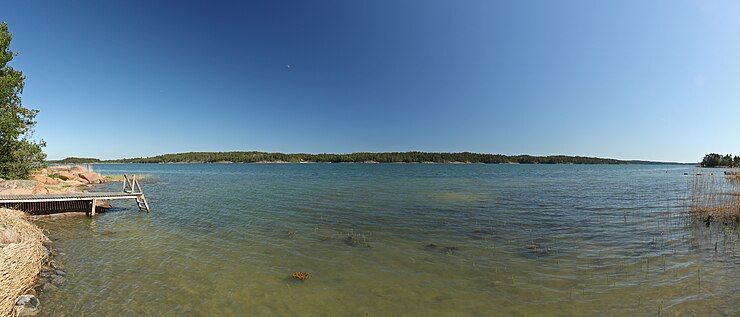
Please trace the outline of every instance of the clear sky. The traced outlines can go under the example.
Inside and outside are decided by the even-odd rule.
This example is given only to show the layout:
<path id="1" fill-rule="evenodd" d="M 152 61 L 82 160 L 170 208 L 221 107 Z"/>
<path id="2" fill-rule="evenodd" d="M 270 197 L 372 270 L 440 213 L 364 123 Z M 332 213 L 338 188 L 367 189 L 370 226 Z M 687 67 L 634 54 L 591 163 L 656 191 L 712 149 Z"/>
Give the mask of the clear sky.
<path id="1" fill-rule="evenodd" d="M 292 152 L 422 151 L 467 151 L 510 154 L 559 154 L 673 161 L 699 161 L 705 152 L 740 153 L 740 2 L 688 1 L 336 1 L 171 2 L 157 1 L 4 1 L 0 15 L 14 34 L 12 49 L 21 53 L 12 64 L 27 74 L 24 104 L 40 110 L 35 137 L 45 139 L 51 160 L 71 156 L 114 158 L 155 155 L 170 152 L 248 150 Z"/>

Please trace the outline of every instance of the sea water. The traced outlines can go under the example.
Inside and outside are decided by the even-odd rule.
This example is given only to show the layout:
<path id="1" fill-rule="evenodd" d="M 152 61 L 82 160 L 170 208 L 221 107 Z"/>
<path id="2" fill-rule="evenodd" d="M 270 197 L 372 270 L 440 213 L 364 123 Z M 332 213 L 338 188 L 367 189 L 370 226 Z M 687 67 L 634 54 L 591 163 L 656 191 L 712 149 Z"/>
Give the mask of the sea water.
<path id="1" fill-rule="evenodd" d="M 516 165 L 438 164 L 127 164 L 93 166 L 102 174 L 145 174 L 142 186 L 153 211 L 141 213 L 132 201 L 113 201 L 115 208 L 95 216 L 53 219 L 38 222 L 60 251 L 55 260 L 67 270 L 66 281 L 58 290 L 41 294 L 43 316 L 253 316 L 276 315 L 325 316 L 526 316 L 740 315 L 740 267 L 738 228 L 693 220 L 684 213 L 693 167 L 678 165 Z M 310 272 L 310 278 L 302 282 L 290 276 L 293 271 Z M 120 183 L 99 186 L 92 190 L 120 190 Z"/>

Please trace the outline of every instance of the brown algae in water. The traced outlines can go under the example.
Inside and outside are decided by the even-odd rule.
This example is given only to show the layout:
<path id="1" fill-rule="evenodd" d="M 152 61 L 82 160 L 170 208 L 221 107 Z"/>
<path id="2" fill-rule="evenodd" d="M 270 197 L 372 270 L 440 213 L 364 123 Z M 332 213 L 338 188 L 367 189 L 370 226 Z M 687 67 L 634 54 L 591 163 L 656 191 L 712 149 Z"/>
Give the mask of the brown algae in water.
<path id="1" fill-rule="evenodd" d="M 304 281 L 310 278 L 310 273 L 306 272 L 305 272 L 296 271 L 291 274 L 292 277 L 301 281 Z"/>

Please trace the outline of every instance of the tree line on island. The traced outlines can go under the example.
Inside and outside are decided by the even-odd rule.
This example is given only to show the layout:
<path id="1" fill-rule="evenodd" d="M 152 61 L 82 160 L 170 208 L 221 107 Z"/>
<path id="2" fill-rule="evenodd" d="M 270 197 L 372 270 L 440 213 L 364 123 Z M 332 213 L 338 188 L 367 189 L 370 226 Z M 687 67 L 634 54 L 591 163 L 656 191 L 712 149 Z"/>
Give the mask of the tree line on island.
<path id="1" fill-rule="evenodd" d="M 705 156 L 700 164 L 703 167 L 727 167 L 731 168 L 736 167 L 740 167 L 740 156 L 734 156 L 730 154 L 725 155 L 715 154 L 717 153 L 706 154 Z"/>
<path id="2" fill-rule="evenodd" d="M 425 152 L 414 151 L 406 152 L 362 152 L 343 154 L 272 153 L 268 152 L 248 151 L 244 152 L 193 152 L 170 154 L 148 157 L 108 160 L 101 160 L 93 158 L 86 158 L 70 157 L 53 163 L 71 164 L 94 163 L 245 163 L 278 162 L 299 163 L 303 162 L 330 163 L 448 163 L 525 164 L 622 164 L 659 163 L 646 161 L 630 161 L 604 158 L 556 155 L 552 156 L 541 156 L 521 155 L 511 156 L 499 154 L 486 154 L 466 152 L 455 153 Z"/>

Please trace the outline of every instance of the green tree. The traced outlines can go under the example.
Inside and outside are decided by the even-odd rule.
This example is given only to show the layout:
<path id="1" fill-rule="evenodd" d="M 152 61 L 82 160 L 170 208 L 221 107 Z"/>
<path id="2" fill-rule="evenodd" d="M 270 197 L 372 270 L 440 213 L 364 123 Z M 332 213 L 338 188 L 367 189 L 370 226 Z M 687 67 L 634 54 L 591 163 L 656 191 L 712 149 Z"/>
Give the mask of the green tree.
<path id="1" fill-rule="evenodd" d="M 22 104 L 21 95 L 23 91 L 25 77 L 21 71 L 15 69 L 8 65 L 17 54 L 9 50 L 12 36 L 8 29 L 7 24 L 3 22 L 0 26 L 0 178 L 10 179 L 21 178 L 26 178 L 32 170 L 42 166 L 46 156 L 42 151 L 43 141 L 35 142 L 31 140 L 35 123 L 35 117 L 38 111 L 26 108 Z"/>
<path id="2" fill-rule="evenodd" d="M 711 153 L 706 155 L 705 156 L 701 163 L 702 167 L 715 167 L 720 165 L 722 159 L 721 155 L 715 153 Z"/>
<path id="3" fill-rule="evenodd" d="M 733 159 L 732 155 L 728 154 L 724 156 L 723 156 L 719 165 L 725 167 L 731 167 L 732 165 Z"/>

